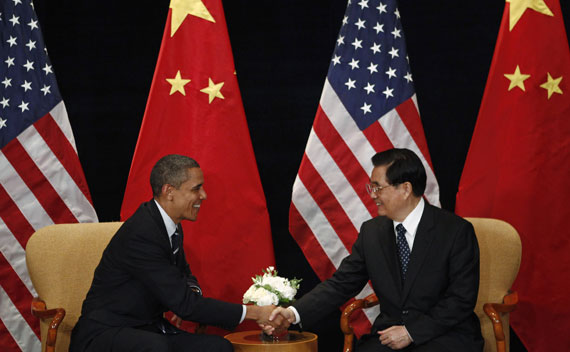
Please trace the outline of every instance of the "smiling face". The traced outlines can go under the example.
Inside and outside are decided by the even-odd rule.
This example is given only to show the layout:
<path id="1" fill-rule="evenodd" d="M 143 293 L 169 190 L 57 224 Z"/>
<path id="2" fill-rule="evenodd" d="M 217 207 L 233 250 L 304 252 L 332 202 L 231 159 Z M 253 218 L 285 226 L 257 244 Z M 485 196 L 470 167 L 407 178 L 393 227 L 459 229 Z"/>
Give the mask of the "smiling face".
<path id="1" fill-rule="evenodd" d="M 188 179 L 177 188 L 168 184 L 163 185 L 161 199 L 164 199 L 164 202 L 160 201 L 162 207 L 176 224 L 183 220 L 196 221 L 202 201 L 208 198 L 203 186 L 204 178 L 201 169 L 196 167 L 187 169 Z"/>
<path id="2" fill-rule="evenodd" d="M 411 187 L 408 187 L 408 183 L 396 185 L 391 185 L 385 176 L 389 165 L 382 165 L 374 168 L 371 174 L 370 183 L 375 186 L 379 186 L 383 188 L 376 192 L 372 192 L 370 195 L 377 205 L 378 215 L 387 217 L 396 221 L 402 221 L 410 213 L 409 204 L 409 199 Z"/>

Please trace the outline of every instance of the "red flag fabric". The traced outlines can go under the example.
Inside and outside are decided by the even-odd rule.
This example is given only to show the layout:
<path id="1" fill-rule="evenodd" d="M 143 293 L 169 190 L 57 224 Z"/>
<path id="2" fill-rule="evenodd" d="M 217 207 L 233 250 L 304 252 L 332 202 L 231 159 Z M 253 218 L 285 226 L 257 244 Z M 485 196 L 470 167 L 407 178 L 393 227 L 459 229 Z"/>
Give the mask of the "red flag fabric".
<path id="1" fill-rule="evenodd" d="M 172 0 L 147 105 L 133 159 L 121 211 L 121 219 L 126 220 L 141 203 L 152 198 L 149 180 L 150 172 L 154 164 L 164 155 L 174 153 L 190 156 L 198 161 L 204 173 L 207 198 L 202 204 L 197 222 L 183 221 L 185 237 L 184 248 L 193 274 L 197 276 L 205 296 L 241 303 L 243 294 L 251 284 L 251 277 L 275 262 L 268 214 L 239 91 L 222 4 L 220 0 Z"/>
<path id="2" fill-rule="evenodd" d="M 529 351 L 555 351 L 570 345 L 570 307 L 567 303 L 570 272 L 570 242 L 568 231 L 570 185 L 567 180 L 570 173 L 570 52 L 558 0 L 533 1 L 509 0 L 506 5 L 483 99 L 457 194 L 456 211 L 460 216 L 490 217 L 505 220 L 517 229 L 522 240 L 523 252 L 521 267 L 513 287 L 519 294 L 520 302 L 516 311 L 511 314 L 511 325 Z"/>
<path id="3" fill-rule="evenodd" d="M 0 351 L 37 351 L 41 350 L 39 322 L 30 312 L 31 300 L 37 295 L 27 271 L 24 249 L 30 236 L 41 228 L 55 223 L 96 222 L 97 218 L 76 149 L 74 138 L 64 103 L 61 98 L 52 66 L 45 49 L 38 21 L 31 2 L 25 3 L 1 0 L 2 17 L 0 31 L 7 42 L 0 45 L 0 56 L 4 62 L 0 65 L 0 123 L 0 329 Z"/>
<path id="4" fill-rule="evenodd" d="M 293 189 L 289 218 L 289 229 L 317 275 L 322 281 L 330 277 L 349 253 L 362 223 L 377 214 L 376 207 L 364 188 L 373 167 L 370 159 L 377 152 L 395 147 L 412 149 L 420 158 L 426 168 L 427 178 L 426 198 L 431 204 L 439 206 L 439 189 L 432 167 L 417 104 L 411 73 L 407 58 L 405 41 L 396 0 L 382 2 L 378 7 L 369 6 L 364 2 L 348 4 L 324 86 L 319 106 Z M 353 325 L 358 336 L 369 331 L 371 323 L 380 311 L 375 307 L 358 313 Z M 366 286 L 357 298 L 364 297 L 372 292 L 370 285 Z"/>

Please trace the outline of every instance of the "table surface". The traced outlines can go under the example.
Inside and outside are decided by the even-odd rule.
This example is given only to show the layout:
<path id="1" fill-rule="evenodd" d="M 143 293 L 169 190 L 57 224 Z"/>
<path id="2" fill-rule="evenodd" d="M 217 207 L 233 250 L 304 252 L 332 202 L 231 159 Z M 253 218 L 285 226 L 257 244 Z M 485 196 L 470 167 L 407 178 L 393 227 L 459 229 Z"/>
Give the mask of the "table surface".
<path id="1" fill-rule="evenodd" d="M 260 338 L 261 330 L 254 330 L 252 331 L 247 331 L 232 333 L 225 336 L 234 346 L 237 351 L 264 351 L 268 350 L 275 351 L 280 351 L 284 348 L 287 348 L 282 351 L 288 350 L 295 351 L 317 351 L 317 335 L 309 332 L 305 332 L 289 331 L 289 340 L 273 341 L 265 341 Z"/>

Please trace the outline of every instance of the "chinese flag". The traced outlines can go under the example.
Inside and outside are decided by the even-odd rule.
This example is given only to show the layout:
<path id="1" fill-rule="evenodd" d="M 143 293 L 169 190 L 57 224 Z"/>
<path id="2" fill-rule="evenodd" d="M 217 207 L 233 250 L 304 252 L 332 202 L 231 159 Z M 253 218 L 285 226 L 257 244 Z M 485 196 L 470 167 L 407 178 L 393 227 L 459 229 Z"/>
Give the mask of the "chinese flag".
<path id="1" fill-rule="evenodd" d="M 187 155 L 198 161 L 204 173 L 204 185 L 208 198 L 203 202 L 196 222 L 184 221 L 184 248 L 193 274 L 197 276 L 205 296 L 241 304 L 243 294 L 251 284 L 251 277 L 275 262 L 267 210 L 239 91 L 222 4 L 220 0 L 171 0 L 170 7 L 158 60 L 140 132 L 131 167 L 121 211 L 121 219 L 125 220 L 144 202 L 152 198 L 149 178 L 152 167 L 162 156 L 173 153 Z"/>
<path id="2" fill-rule="evenodd" d="M 511 325 L 529 351 L 554 351 L 570 347 L 570 306 L 568 299 L 570 288 L 570 238 L 568 229 L 570 216 L 570 52 L 558 0 L 507 0 L 493 59 L 476 125 L 457 194 L 456 212 L 461 216 L 490 217 L 505 220 L 518 229 L 522 242 L 522 261 L 519 273 L 513 287 L 519 294 L 520 302 L 518 307 L 511 315 Z"/>

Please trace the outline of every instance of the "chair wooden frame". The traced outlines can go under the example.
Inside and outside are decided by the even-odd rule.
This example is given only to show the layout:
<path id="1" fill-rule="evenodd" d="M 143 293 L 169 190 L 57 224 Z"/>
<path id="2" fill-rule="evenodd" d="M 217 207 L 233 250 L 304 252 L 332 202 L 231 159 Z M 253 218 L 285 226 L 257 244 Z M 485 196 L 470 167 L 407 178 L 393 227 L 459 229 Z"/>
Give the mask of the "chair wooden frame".
<path id="1" fill-rule="evenodd" d="M 32 315 L 40 319 L 47 319 L 52 318 L 47 332 L 45 352 L 55 352 L 55 347 L 57 336 L 57 330 L 59 326 L 63 320 L 65 316 L 66 312 L 64 308 L 47 309 L 45 302 L 38 298 L 34 297 L 31 304 L 31 311 Z"/>
<path id="2" fill-rule="evenodd" d="M 484 312 L 488 316 L 492 323 L 497 347 L 497 352 L 506 352 L 506 347 L 505 334 L 501 317 L 500 313 L 509 313 L 513 311 L 516 307 L 518 303 L 518 292 L 512 292 L 504 297 L 503 304 L 493 303 L 485 303 L 483 307 Z"/>

